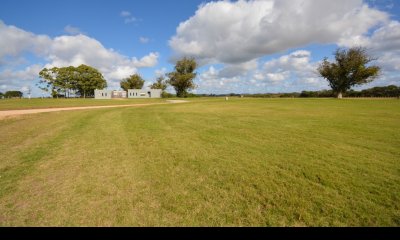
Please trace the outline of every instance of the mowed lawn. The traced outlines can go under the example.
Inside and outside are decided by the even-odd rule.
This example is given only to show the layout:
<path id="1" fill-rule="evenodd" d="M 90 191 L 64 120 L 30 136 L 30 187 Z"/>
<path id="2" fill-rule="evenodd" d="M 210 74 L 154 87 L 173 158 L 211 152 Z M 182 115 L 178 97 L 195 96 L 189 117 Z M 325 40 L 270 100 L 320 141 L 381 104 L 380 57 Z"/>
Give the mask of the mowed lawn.
<path id="1" fill-rule="evenodd" d="M 5 110 L 16 110 L 27 109 L 50 108 L 77 107 L 84 106 L 92 106 L 115 105 L 137 104 L 144 103 L 152 103 L 165 102 L 165 99 L 102 99 L 102 100 L 90 98 L 86 99 L 80 98 L 71 98 L 67 99 L 63 98 L 58 99 L 46 98 L 42 99 L 36 98 L 29 99 L 25 98 L 23 99 L 0 99 L 0 111 Z"/>
<path id="2" fill-rule="evenodd" d="M 0 120 L 0 226 L 238 226 L 400 226 L 400 100 L 280 99 L 249 99 L 231 98 L 227 101 L 216 99 L 190 99 L 190 103 L 150 106 L 135 108 L 113 108 L 36 114 Z"/>

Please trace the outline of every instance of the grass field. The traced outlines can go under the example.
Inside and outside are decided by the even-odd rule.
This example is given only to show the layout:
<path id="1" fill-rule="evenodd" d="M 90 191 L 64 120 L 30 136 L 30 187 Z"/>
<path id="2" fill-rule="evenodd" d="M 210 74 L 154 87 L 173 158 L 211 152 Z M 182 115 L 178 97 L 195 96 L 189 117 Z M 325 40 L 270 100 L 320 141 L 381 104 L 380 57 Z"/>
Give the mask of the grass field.
<path id="1" fill-rule="evenodd" d="M 116 108 L 45 113 L 0 120 L 0 226 L 6 226 L 180 226 L 400 226 L 400 100 L 275 99 L 232 99 L 227 101 L 216 99 L 191 99 L 189 103 L 170 105 L 156 105 L 137 108 Z M 10 104 L 2 109 L 14 107 Z M 21 107 L 17 101 L 14 106 Z"/>
<path id="2" fill-rule="evenodd" d="M 6 99 L 0 100 L 0 110 L 10 110 L 27 109 L 50 108 L 70 107 L 89 106 L 114 105 L 119 105 L 141 103 L 152 103 L 165 101 L 165 99 L 112 99 L 106 100 L 92 99 L 94 98 L 88 99 L 77 98 L 65 99 L 62 98 L 58 99 L 45 98 L 43 99 L 33 98 L 35 99 Z"/>

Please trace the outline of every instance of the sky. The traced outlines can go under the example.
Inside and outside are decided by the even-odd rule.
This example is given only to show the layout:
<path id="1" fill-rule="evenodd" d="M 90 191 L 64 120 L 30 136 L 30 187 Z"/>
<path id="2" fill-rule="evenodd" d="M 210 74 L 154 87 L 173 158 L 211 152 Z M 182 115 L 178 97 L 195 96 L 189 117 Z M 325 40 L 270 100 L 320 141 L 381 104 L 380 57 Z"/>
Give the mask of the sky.
<path id="1" fill-rule="evenodd" d="M 329 89 L 328 83 L 317 75 L 316 68 L 325 56 L 332 60 L 335 49 L 357 46 L 366 47 L 369 53 L 378 59 L 374 62 L 383 68 L 378 79 L 366 85 L 356 87 L 357 90 L 375 86 L 400 85 L 400 1 L 388 0 L 255 0 L 223 1 L 185 0 L 152 0 L 140 1 L 118 0 L 1 0 L 0 5 L 0 92 L 19 90 L 25 93 L 31 88 L 32 95 L 38 97 L 44 94 L 37 86 L 39 71 L 44 68 L 87 65 L 97 68 L 106 79 L 110 90 L 120 90 L 119 81 L 137 72 L 146 80 L 145 85 L 150 85 L 157 77 L 173 70 L 175 62 L 183 57 L 194 57 L 199 65 L 195 82 L 197 88 L 192 92 L 201 94 L 288 92 Z"/>

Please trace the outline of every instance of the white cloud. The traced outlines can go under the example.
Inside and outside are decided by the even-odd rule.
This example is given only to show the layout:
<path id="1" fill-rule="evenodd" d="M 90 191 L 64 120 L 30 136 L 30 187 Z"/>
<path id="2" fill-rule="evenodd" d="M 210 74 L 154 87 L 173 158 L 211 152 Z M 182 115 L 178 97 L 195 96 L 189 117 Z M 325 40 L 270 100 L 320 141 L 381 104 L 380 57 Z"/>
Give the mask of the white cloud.
<path id="1" fill-rule="evenodd" d="M 64 31 L 69 34 L 72 35 L 84 34 L 79 28 L 71 26 L 72 25 L 68 25 L 64 27 Z"/>
<path id="2" fill-rule="evenodd" d="M 392 21 L 387 24 L 379 28 L 375 31 L 374 32 L 368 41 L 365 45 L 372 50 L 376 52 L 379 51 L 400 51 L 400 22 L 396 21 Z"/>
<path id="3" fill-rule="evenodd" d="M 319 77 L 315 69 L 319 62 L 311 62 L 311 52 L 304 50 L 299 50 L 280 57 L 276 59 L 272 59 L 261 64 L 255 61 L 251 64 L 247 63 L 246 65 L 251 66 L 237 74 L 233 74 L 229 76 L 222 74 L 226 70 L 226 66 L 217 70 L 214 66 L 210 66 L 207 70 L 201 73 L 198 78 L 198 84 L 201 88 L 200 92 L 208 92 L 217 91 L 223 93 L 238 92 L 287 92 L 307 90 L 316 90 L 324 88 L 328 88 L 326 81 Z"/>
<path id="4" fill-rule="evenodd" d="M 383 72 L 382 76 L 372 83 L 377 84 L 384 85 L 388 83 L 393 84 L 393 79 L 390 75 L 398 75 L 398 71 L 400 70 L 400 22 L 393 20 L 378 28 L 370 35 L 372 36 L 366 37 L 363 41 L 355 45 L 360 45 L 366 47 L 370 55 L 377 58 L 376 64 L 382 68 Z M 396 78 L 398 79 L 397 85 L 400 85 L 400 78 Z"/>
<path id="5" fill-rule="evenodd" d="M 13 26 L 7 26 L 0 21 L 0 56 L 0 60 L 11 58 L 19 58 L 26 52 L 31 52 L 47 63 L 43 66 L 39 65 L 33 65 L 21 70 L 8 67 L 11 65 L 5 65 L 0 71 L 0 83 L 10 86 L 16 86 L 22 80 L 32 80 L 37 78 L 38 74 L 42 67 L 50 67 L 77 66 L 81 64 L 86 64 L 94 67 L 100 70 L 108 81 L 109 85 L 113 86 L 123 78 L 137 72 L 138 68 L 157 66 L 159 54 L 156 52 L 152 52 L 145 56 L 139 59 L 135 57 L 130 58 L 110 49 L 105 48 L 100 42 L 93 38 L 80 34 L 72 36 L 62 36 L 51 38 L 45 35 L 36 35 Z"/>
<path id="6" fill-rule="evenodd" d="M 124 17 L 124 21 L 126 24 L 138 21 L 138 19 L 132 15 L 132 13 L 128 11 L 121 11 L 120 15 L 123 19 Z"/>
<path id="7" fill-rule="evenodd" d="M 140 36 L 139 41 L 144 44 L 149 42 L 151 40 L 149 38 L 145 37 L 141 37 Z"/>
<path id="8" fill-rule="evenodd" d="M 219 76 L 229 78 L 241 75 L 248 74 L 246 73 L 257 68 L 258 67 L 258 63 L 257 60 L 251 60 L 246 62 L 234 64 L 225 64 L 224 68 L 219 72 Z"/>
<path id="9" fill-rule="evenodd" d="M 46 55 L 46 50 L 47 46 L 51 43 L 51 39 L 46 35 L 36 35 L 30 32 L 25 31 L 14 26 L 6 25 L 0 19 L 0 60 L 7 56 L 17 57 L 19 55 L 24 52 L 30 52 L 35 53 L 42 56 Z"/>
<path id="10" fill-rule="evenodd" d="M 199 86 L 209 90 L 220 89 L 221 92 L 230 92 L 225 88 L 234 88 L 238 93 L 242 90 L 250 92 L 281 91 L 293 91 L 325 89 L 329 88 L 327 82 L 318 76 L 316 69 L 320 61 L 311 61 L 311 52 L 304 50 L 295 51 L 291 53 L 268 61 L 258 66 L 261 57 L 295 48 L 309 44 L 319 44 L 333 43 L 341 47 L 365 46 L 374 57 L 378 57 L 377 64 L 383 68 L 382 76 L 364 88 L 377 85 L 400 84 L 400 22 L 393 20 L 389 20 L 389 14 L 376 8 L 371 8 L 361 0 L 345 0 L 335 1 L 313 0 L 308 1 L 296 0 L 284 0 L 248 1 L 240 0 L 235 2 L 227 1 L 212 2 L 201 5 L 193 16 L 178 26 L 176 35 L 171 38 L 169 42 L 177 57 L 184 56 L 191 56 L 196 58 L 201 65 L 212 64 L 207 70 L 201 73 L 198 78 Z M 213 65 L 218 63 L 223 65 L 218 69 Z"/>
<path id="11" fill-rule="evenodd" d="M 169 44 L 178 56 L 194 56 L 203 64 L 210 63 L 226 63 L 235 64 L 249 61 L 259 57 L 293 48 L 297 48 L 312 43 L 330 43 L 349 44 L 347 39 L 362 39 L 371 28 L 385 22 L 389 18 L 387 13 L 371 8 L 364 4 L 362 0 L 311 0 L 307 1 L 299 0 L 270 0 L 260 1 L 252 0 L 248 1 L 240 0 L 235 2 L 225 1 L 211 2 L 201 5 L 193 16 L 179 25 L 174 36 L 170 39 Z"/>
<path id="12" fill-rule="evenodd" d="M 154 67 L 156 64 L 157 66 L 159 54 L 156 52 L 151 52 L 150 54 L 143 57 L 139 60 L 138 60 L 135 58 L 134 57 L 132 61 L 134 66 L 139 68 L 148 67 Z"/>
<path id="13" fill-rule="evenodd" d="M 127 17 L 131 16 L 131 13 L 128 11 L 121 11 L 120 16 L 123 17 Z"/>
<path id="14" fill-rule="evenodd" d="M 155 70 L 155 74 L 156 78 L 163 76 L 165 76 L 166 72 L 167 74 L 167 70 L 164 66 L 163 68 Z"/>
<path id="15" fill-rule="evenodd" d="M 34 64 L 34 65 L 29 66 L 22 70 L 19 70 L 15 71 L 12 69 L 6 69 L 1 72 L 0 73 L 0 82 L 6 82 L 13 79 L 23 80 L 27 81 L 29 80 L 33 80 L 37 78 L 39 73 L 43 67 L 44 66 L 42 66 L 38 64 Z"/>

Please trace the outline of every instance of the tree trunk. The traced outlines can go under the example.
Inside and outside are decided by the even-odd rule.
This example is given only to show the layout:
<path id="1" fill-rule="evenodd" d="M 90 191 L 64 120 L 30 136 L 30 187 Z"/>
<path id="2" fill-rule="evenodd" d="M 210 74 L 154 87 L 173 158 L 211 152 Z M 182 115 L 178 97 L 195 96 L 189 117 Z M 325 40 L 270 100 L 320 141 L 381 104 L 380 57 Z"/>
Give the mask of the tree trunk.
<path id="1" fill-rule="evenodd" d="M 337 97 L 338 99 L 342 99 L 342 92 L 338 92 Z"/>
<path id="2" fill-rule="evenodd" d="M 86 97 L 86 91 L 84 89 L 84 100 Z"/>

